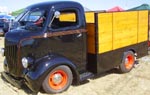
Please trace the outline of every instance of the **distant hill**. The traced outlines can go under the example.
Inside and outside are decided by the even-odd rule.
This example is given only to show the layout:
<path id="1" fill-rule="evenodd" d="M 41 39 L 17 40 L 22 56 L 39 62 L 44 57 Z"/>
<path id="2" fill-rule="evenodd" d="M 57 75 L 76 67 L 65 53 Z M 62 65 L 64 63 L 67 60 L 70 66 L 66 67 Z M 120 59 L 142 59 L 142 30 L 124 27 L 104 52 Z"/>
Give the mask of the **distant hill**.
<path id="1" fill-rule="evenodd" d="M 19 10 L 12 12 L 12 16 L 16 16 L 25 10 L 23 9 L 19 9 Z"/>

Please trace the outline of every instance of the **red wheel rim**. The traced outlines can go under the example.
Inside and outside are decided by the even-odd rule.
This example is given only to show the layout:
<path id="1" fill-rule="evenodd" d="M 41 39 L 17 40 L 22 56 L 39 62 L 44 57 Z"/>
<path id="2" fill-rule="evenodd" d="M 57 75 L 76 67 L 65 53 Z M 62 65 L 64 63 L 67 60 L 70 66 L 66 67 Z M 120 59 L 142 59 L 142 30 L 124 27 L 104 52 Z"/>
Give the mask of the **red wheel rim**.
<path id="1" fill-rule="evenodd" d="M 130 55 L 128 55 L 125 60 L 125 65 L 126 69 L 131 69 L 134 63 L 134 56 Z"/>
<path id="2" fill-rule="evenodd" d="M 55 90 L 59 90 L 65 87 L 66 83 L 67 85 L 68 78 L 67 74 L 62 70 L 58 70 L 54 71 L 51 75 L 50 73 L 49 80 L 48 82 L 50 87 Z"/>

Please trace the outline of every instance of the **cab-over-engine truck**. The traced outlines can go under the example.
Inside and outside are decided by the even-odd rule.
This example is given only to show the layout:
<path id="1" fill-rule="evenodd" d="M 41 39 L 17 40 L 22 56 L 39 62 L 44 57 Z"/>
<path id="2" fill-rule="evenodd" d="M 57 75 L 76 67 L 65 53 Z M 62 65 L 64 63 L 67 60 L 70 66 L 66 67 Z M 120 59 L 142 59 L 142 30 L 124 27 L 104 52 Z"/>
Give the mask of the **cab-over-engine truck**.
<path id="1" fill-rule="evenodd" d="M 72 83 L 77 84 L 81 81 L 89 78 L 95 75 L 100 74 L 113 68 L 117 67 L 121 73 L 126 73 L 130 71 L 133 67 L 137 59 L 144 56 L 148 54 L 147 50 L 148 50 L 147 42 L 148 40 L 148 11 L 136 11 L 114 12 L 109 13 L 102 11 L 84 12 L 83 6 L 76 2 L 68 1 L 61 1 L 57 2 L 46 2 L 37 4 L 27 7 L 23 13 L 17 18 L 18 24 L 17 22 L 18 27 L 9 31 L 5 36 L 5 44 L 4 49 L 1 50 L 5 57 L 4 64 L 4 72 L 2 73 L 3 77 L 7 79 L 11 83 L 17 87 L 16 83 L 24 83 L 34 92 L 38 92 L 42 87 L 45 92 L 50 93 L 59 93 L 63 91 L 67 90 Z"/>

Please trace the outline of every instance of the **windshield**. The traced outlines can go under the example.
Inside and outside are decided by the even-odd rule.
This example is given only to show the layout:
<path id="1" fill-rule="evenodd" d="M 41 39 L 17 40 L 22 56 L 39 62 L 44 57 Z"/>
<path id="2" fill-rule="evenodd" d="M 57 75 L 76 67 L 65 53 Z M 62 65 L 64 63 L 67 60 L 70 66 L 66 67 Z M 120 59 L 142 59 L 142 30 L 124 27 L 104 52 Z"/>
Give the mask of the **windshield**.
<path id="1" fill-rule="evenodd" d="M 20 21 L 31 22 L 35 22 L 39 20 L 43 15 L 44 17 L 44 11 L 38 10 L 40 11 L 32 11 L 27 13 Z"/>
<path id="2" fill-rule="evenodd" d="M 37 10 L 29 11 L 28 9 L 28 11 L 21 13 L 17 18 L 17 22 L 18 23 L 14 24 L 14 29 L 15 27 L 27 29 L 40 28 L 42 29 L 44 26 L 46 19 L 46 11 L 42 10 Z"/>
<path id="3" fill-rule="evenodd" d="M 27 9 L 25 10 L 18 15 L 16 16 L 15 20 L 16 22 L 20 20 L 27 12 L 28 14 L 28 10 Z"/>
<path id="4" fill-rule="evenodd" d="M 19 21 L 19 20 L 25 13 L 24 12 L 20 14 L 15 18 L 15 21 Z"/>

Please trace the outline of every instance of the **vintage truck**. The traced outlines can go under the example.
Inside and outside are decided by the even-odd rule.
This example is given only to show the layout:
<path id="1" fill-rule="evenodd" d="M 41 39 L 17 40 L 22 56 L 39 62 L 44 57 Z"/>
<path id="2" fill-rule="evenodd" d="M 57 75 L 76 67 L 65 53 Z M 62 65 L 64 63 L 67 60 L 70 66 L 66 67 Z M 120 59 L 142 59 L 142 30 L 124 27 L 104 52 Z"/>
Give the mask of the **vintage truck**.
<path id="1" fill-rule="evenodd" d="M 104 11 L 98 11 L 84 12 L 82 5 L 76 2 L 68 1 L 59 1 L 55 2 L 46 2 L 32 5 L 26 8 L 17 21 L 17 28 L 9 31 L 5 36 L 5 43 L 4 48 L 1 49 L 1 54 L 5 56 L 4 65 L 4 71 L 1 75 L 5 78 L 12 84 L 18 87 L 21 86 L 17 84 L 25 84 L 34 92 L 38 92 L 41 88 L 47 93 L 59 93 L 64 91 L 68 89 L 71 84 L 78 84 L 82 81 L 100 74 L 111 69 L 116 68 L 122 73 L 126 73 L 132 70 L 138 58 L 142 57 L 148 54 L 148 11 L 145 10 L 141 11 L 112 12 L 108 13 Z"/>

